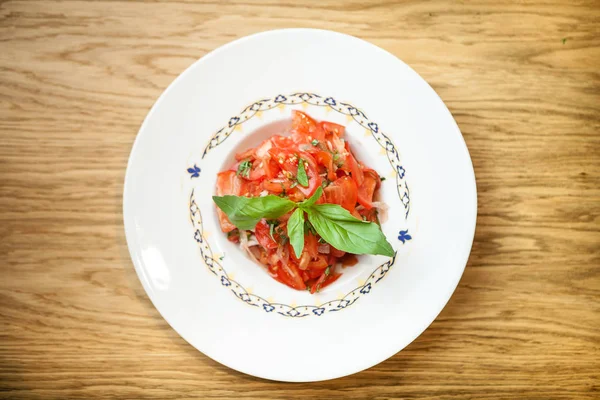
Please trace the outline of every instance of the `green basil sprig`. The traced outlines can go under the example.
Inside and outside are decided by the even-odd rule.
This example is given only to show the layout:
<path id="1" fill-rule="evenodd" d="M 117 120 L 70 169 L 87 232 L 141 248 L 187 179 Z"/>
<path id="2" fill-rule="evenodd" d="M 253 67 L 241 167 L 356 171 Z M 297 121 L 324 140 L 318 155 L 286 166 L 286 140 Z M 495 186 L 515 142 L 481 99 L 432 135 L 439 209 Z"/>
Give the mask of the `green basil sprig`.
<path id="1" fill-rule="evenodd" d="M 303 159 L 299 159 L 297 173 L 297 182 L 304 187 L 308 187 L 309 185 L 308 177 L 306 171 L 304 164 L 304 160 Z"/>
<path id="2" fill-rule="evenodd" d="M 351 215 L 347 210 L 336 204 L 315 204 L 324 192 L 320 186 L 311 198 L 299 203 L 273 195 L 251 198 L 240 196 L 212 196 L 215 203 L 228 216 L 231 223 L 240 229 L 246 230 L 253 229 L 262 218 L 275 219 L 296 208 L 288 221 L 288 235 L 296 256 L 300 257 L 304 247 L 305 219 L 305 213 L 309 222 L 322 239 L 337 249 L 354 254 L 367 254 L 393 256 L 395 252 L 377 224 L 358 219 Z"/>

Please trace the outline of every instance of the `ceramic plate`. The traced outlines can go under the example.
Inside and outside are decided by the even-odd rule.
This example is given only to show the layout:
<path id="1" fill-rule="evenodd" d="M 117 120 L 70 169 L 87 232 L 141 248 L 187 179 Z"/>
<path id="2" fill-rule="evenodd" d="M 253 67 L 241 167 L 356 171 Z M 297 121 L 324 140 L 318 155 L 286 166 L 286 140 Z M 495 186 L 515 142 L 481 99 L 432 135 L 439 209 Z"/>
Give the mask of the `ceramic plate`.
<path id="1" fill-rule="evenodd" d="M 169 324 L 186 340 L 203 353 L 226 366 L 254 376 L 283 381 L 317 381 L 344 376 L 366 369 L 392 356 L 414 340 L 438 315 L 456 288 L 468 258 L 474 234 L 476 217 L 476 191 L 474 174 L 469 154 L 457 125 L 439 97 L 421 77 L 395 56 L 361 39 L 329 31 L 298 29 L 265 32 L 238 40 L 209 53 L 181 74 L 162 94 L 143 123 L 132 150 L 126 174 L 124 194 L 124 217 L 127 240 L 135 269 L 150 299 Z M 346 125 L 348 139 L 358 157 L 385 178 L 380 195 L 390 208 L 382 229 L 395 251 L 395 257 L 362 256 L 358 265 L 345 269 L 341 279 L 315 295 L 290 289 L 270 278 L 265 269 L 249 260 L 220 230 L 211 196 L 215 193 L 216 173 L 232 163 L 234 154 L 288 128 L 292 109 L 302 109 L 315 118 Z"/>

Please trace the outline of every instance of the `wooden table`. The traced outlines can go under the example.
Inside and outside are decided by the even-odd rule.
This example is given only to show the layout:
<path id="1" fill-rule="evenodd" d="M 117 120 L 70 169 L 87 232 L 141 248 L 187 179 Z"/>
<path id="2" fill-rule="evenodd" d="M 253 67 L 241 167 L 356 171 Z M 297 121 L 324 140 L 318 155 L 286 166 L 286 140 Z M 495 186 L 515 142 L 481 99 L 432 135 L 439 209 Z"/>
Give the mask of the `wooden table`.
<path id="1" fill-rule="evenodd" d="M 599 399 L 600 389 L 600 5 L 597 1 L 456 3 L 451 1 L 405 2 L 355 0 L 342 3 L 318 1 L 310 9 L 296 1 L 254 0 L 204 2 L 41 1 L 0 1 L 0 377 L 0 397 L 15 399 L 46 398 L 192 398 L 304 399 L 415 398 L 444 399 L 480 398 Z M 212 361 L 183 341 L 166 323 L 151 304 L 135 274 L 127 249 L 122 224 L 122 187 L 128 155 L 141 122 L 157 97 L 182 70 L 211 50 L 243 35 L 281 27 L 329 28 L 364 38 L 399 56 L 427 80 L 447 104 L 459 124 L 471 153 L 477 178 L 479 214 L 473 251 L 458 289 L 440 316 L 414 343 L 385 362 L 359 374 L 328 382 L 300 384 L 275 383 L 240 374 Z"/>

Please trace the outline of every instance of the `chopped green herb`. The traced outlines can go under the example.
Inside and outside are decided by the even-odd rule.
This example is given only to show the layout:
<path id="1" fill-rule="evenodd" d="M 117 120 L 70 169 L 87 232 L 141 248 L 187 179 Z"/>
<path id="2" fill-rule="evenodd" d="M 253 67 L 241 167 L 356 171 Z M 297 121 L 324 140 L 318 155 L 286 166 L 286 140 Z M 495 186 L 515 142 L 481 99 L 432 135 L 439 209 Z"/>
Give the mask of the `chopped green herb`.
<path id="1" fill-rule="evenodd" d="M 237 175 L 243 177 L 248 178 L 252 167 L 252 161 L 248 160 L 245 160 L 239 164 L 237 172 Z"/>
<path id="2" fill-rule="evenodd" d="M 221 261 L 223 261 L 224 257 L 225 256 L 220 256 L 219 259 Z"/>
<path id="3" fill-rule="evenodd" d="M 314 138 L 311 142 L 311 143 L 313 146 L 317 146 L 319 143 L 319 141 L 315 139 Z"/>
<path id="4" fill-rule="evenodd" d="M 275 228 L 276 227 L 279 225 L 279 221 L 277 220 L 268 220 L 266 221 L 269 226 L 269 230 L 271 238 L 275 241 L 276 241 L 274 234 Z"/>
<path id="5" fill-rule="evenodd" d="M 297 179 L 298 183 L 304 187 L 308 187 L 309 183 L 308 178 L 304 164 L 304 160 L 300 159 L 299 160 L 298 164 Z"/>
<path id="6" fill-rule="evenodd" d="M 293 188 L 297 186 L 299 184 L 297 183 L 299 182 L 295 181 L 291 184 L 290 188 Z"/>
<path id="7" fill-rule="evenodd" d="M 237 228 L 227 233 L 227 236 L 228 238 L 236 235 L 239 235 L 239 231 Z"/>
<path id="8" fill-rule="evenodd" d="M 325 275 L 328 276 L 330 274 L 331 266 L 330 264 L 325 270 Z"/>
<path id="9" fill-rule="evenodd" d="M 563 46 L 566 42 L 568 40 L 566 39 L 568 38 L 563 38 L 562 41 Z"/>
<path id="10" fill-rule="evenodd" d="M 380 179 L 382 182 L 386 180 L 386 178 L 384 177 L 380 177 Z"/>
<path id="11" fill-rule="evenodd" d="M 344 160 L 342 160 L 340 155 L 336 150 L 333 154 L 333 160 L 338 168 L 342 167 L 344 164 Z"/>

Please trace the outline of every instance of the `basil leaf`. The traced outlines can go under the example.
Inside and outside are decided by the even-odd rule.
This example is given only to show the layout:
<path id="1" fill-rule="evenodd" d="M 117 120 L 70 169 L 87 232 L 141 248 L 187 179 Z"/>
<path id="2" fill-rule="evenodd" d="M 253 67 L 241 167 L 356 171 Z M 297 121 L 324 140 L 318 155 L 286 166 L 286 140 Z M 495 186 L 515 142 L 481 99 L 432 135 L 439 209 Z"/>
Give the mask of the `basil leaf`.
<path id="1" fill-rule="evenodd" d="M 301 255 L 303 250 L 304 244 L 304 211 L 298 207 L 293 213 L 288 221 L 287 228 L 289 238 L 291 244 L 294 249 L 295 254 L 298 259 Z"/>
<path id="2" fill-rule="evenodd" d="M 313 206 L 316 202 L 321 196 L 323 192 L 323 191 L 322 187 L 318 187 L 314 194 L 308 199 L 300 203 L 299 204 L 300 207 L 305 208 Z"/>
<path id="3" fill-rule="evenodd" d="M 298 166 L 297 175 L 297 179 L 298 183 L 304 187 L 308 187 L 309 183 L 304 164 L 304 161 L 301 159 L 299 159 Z"/>
<path id="4" fill-rule="evenodd" d="M 248 160 L 245 160 L 239 164 L 237 171 L 237 175 L 242 177 L 249 178 L 249 176 L 252 166 L 252 161 Z"/>
<path id="5" fill-rule="evenodd" d="M 331 245 L 340 250 L 355 254 L 367 254 L 393 256 L 394 251 L 377 224 L 359 220 L 351 215 L 348 211 L 338 205 L 328 204 L 314 205 L 306 210 L 310 222 L 321 237 Z"/>
<path id="6" fill-rule="evenodd" d="M 253 229 L 262 218 L 275 219 L 280 217 L 294 208 L 297 203 L 272 195 L 249 198 L 248 197 L 227 195 L 228 196 L 213 196 L 213 199 L 216 204 L 228 217 L 232 224 L 240 229 L 245 230 Z"/>

